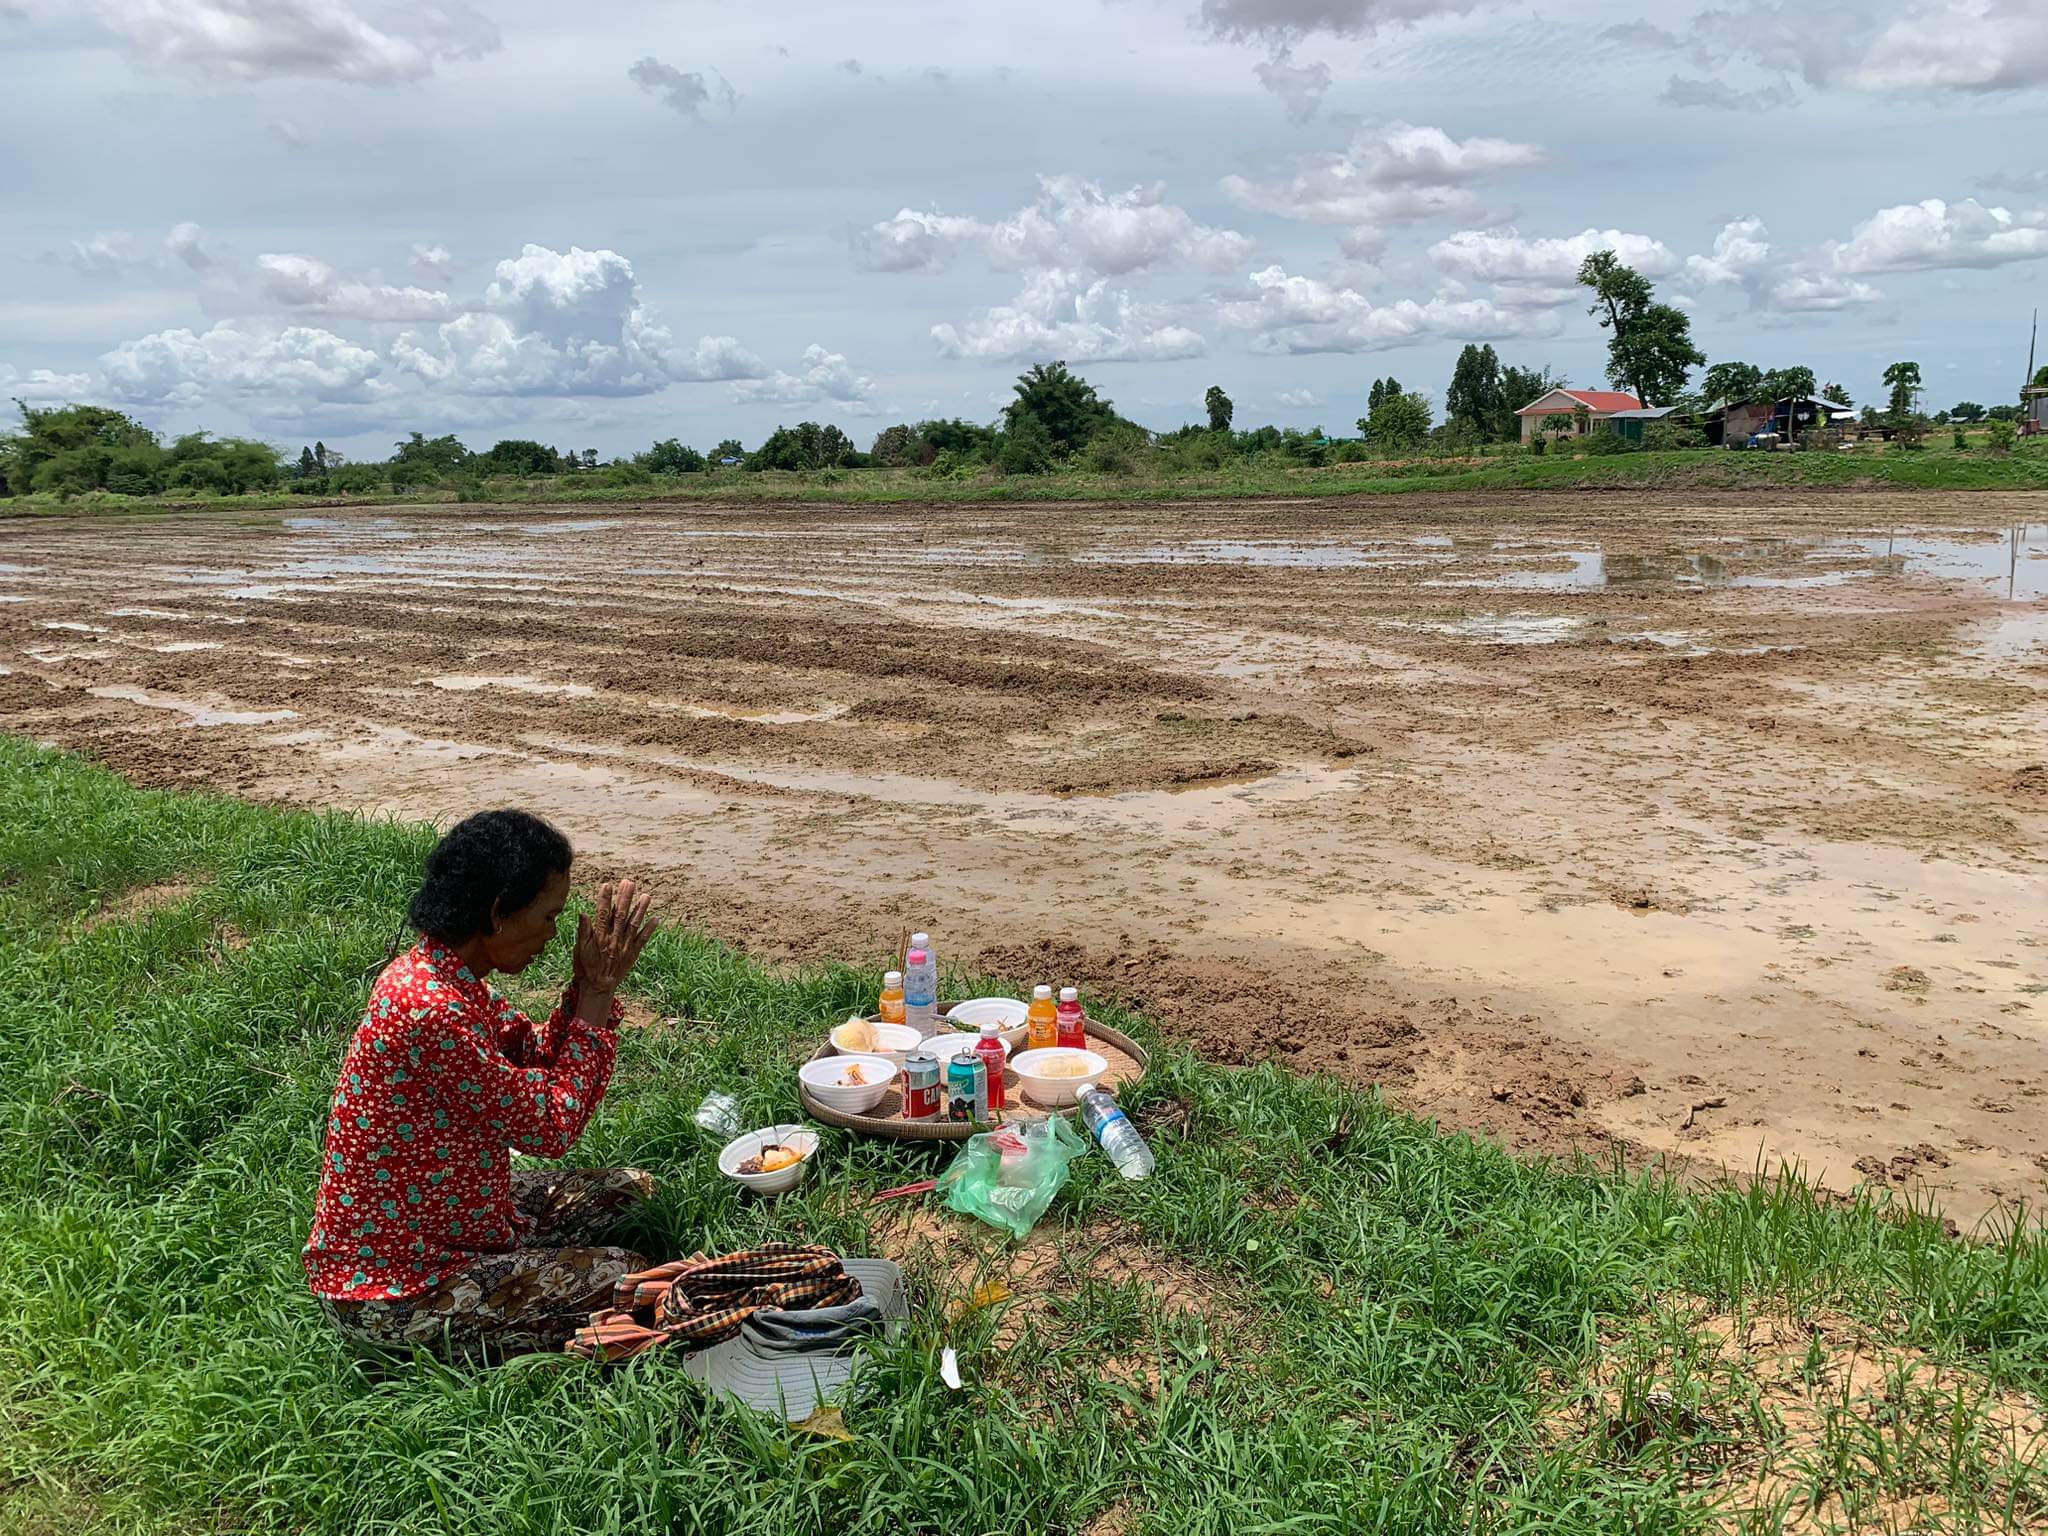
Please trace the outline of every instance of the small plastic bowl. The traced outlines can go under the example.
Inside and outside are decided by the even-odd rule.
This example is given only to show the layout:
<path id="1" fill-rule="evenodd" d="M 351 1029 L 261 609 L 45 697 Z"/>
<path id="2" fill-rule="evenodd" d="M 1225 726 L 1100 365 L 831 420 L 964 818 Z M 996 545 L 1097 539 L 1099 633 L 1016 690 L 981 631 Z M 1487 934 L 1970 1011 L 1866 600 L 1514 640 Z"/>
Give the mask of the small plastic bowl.
<path id="1" fill-rule="evenodd" d="M 867 1054 L 841 1054 L 805 1062 L 799 1069 L 799 1079 L 819 1103 L 841 1113 L 864 1114 L 876 1106 L 887 1093 L 898 1073 L 897 1064 L 882 1056 Z M 843 1079 L 848 1066 L 858 1063 L 862 1067 L 867 1082 L 858 1085 L 845 1083 Z"/>
<path id="2" fill-rule="evenodd" d="M 1000 997 L 983 997 L 955 1003 L 944 1015 L 954 1029 L 977 1035 L 983 1022 L 995 1021 L 1006 1034 L 1026 1025 L 1029 1005 L 1022 1000 Z"/>
<path id="3" fill-rule="evenodd" d="M 718 1158 L 719 1170 L 737 1183 L 759 1194 L 778 1194 L 794 1188 L 806 1178 L 817 1155 L 818 1138 L 815 1132 L 803 1126 L 791 1124 L 768 1127 L 737 1137 L 722 1148 Z M 773 1172 L 741 1173 L 739 1164 L 757 1155 L 768 1145 L 783 1145 L 804 1153 L 796 1163 Z"/>
<path id="4" fill-rule="evenodd" d="M 867 1050 L 849 1050 L 839 1044 L 838 1037 L 845 1024 L 835 1027 L 830 1036 L 835 1051 L 848 1055 L 872 1055 L 884 1057 L 900 1067 L 906 1054 L 921 1043 L 922 1037 L 917 1030 L 908 1026 L 879 1023 L 870 1023 L 876 1039 L 875 1045 Z"/>
<path id="5" fill-rule="evenodd" d="M 1049 1047 L 1024 1052 L 1013 1058 L 1010 1064 L 1018 1079 L 1022 1092 L 1035 1103 L 1049 1107 L 1065 1107 L 1076 1103 L 1082 1090 L 1099 1082 L 1108 1069 L 1108 1060 L 1093 1051 L 1069 1047 Z M 1042 1067 L 1057 1059 L 1081 1059 L 1089 1070 L 1083 1075 L 1064 1077 L 1049 1077 L 1042 1075 Z"/>

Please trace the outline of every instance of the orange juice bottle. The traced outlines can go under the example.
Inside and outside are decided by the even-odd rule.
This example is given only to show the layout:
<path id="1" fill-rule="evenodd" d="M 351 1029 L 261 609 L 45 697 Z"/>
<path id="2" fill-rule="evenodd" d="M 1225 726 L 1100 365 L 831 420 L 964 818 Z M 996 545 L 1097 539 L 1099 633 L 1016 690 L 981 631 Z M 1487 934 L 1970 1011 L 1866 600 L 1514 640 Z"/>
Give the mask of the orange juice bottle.
<path id="1" fill-rule="evenodd" d="M 1052 1047 L 1057 1044 L 1057 1012 L 1050 985 L 1039 985 L 1034 988 L 1033 999 L 1027 1011 L 1027 1031 L 1026 1048 L 1033 1050 Z"/>
<path id="2" fill-rule="evenodd" d="M 906 1009 L 902 973 L 891 969 L 884 974 L 879 1010 L 882 1023 L 902 1026 L 906 1020 Z"/>

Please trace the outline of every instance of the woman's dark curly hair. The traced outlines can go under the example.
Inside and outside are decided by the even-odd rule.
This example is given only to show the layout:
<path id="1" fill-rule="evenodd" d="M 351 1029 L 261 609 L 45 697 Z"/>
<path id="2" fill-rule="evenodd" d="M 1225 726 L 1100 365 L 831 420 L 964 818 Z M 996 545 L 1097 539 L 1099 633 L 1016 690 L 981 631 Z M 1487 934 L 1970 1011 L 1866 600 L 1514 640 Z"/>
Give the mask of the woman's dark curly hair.
<path id="1" fill-rule="evenodd" d="M 494 910 L 502 918 L 530 905 L 554 875 L 569 871 L 574 856 L 568 838 L 541 817 L 513 809 L 475 813 L 451 829 L 428 855 L 420 888 L 409 905 L 407 920 L 417 932 L 453 947 L 491 929 Z"/>

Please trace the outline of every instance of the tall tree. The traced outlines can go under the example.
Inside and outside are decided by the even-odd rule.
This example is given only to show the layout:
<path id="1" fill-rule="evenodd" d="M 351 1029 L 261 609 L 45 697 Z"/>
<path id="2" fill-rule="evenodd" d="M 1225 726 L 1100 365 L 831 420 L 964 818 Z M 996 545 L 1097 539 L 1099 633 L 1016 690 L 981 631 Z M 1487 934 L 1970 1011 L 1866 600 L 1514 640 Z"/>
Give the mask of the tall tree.
<path id="1" fill-rule="evenodd" d="M 1653 285 L 1637 271 L 1623 264 L 1611 249 L 1590 254 L 1581 265 L 1578 281 L 1596 294 L 1589 311 L 1610 332 L 1608 377 L 1617 387 L 1631 390 L 1646 405 L 1678 397 L 1684 390 L 1691 369 L 1707 362 L 1692 340 L 1689 317 L 1672 305 L 1655 303 Z"/>
<path id="2" fill-rule="evenodd" d="M 1736 361 L 1717 362 L 1708 368 L 1701 382 L 1701 392 L 1708 403 L 1725 402 L 1735 404 L 1762 398 L 1764 372 L 1754 364 Z"/>
<path id="3" fill-rule="evenodd" d="M 1418 393 L 1396 392 L 1382 391 L 1379 402 L 1369 415 L 1357 422 L 1358 429 L 1374 448 L 1400 450 L 1418 446 L 1427 436 L 1431 427 L 1432 410 L 1428 398 Z"/>
<path id="4" fill-rule="evenodd" d="M 1886 368 L 1881 380 L 1890 390 L 1889 411 L 1894 427 L 1900 425 L 1915 413 L 1922 383 L 1921 370 L 1916 361 L 1898 361 Z"/>
<path id="5" fill-rule="evenodd" d="M 1986 407 L 1979 403 L 1964 400 L 1952 407 L 1949 413 L 1952 420 L 1967 423 L 1974 423 L 1984 420 L 1987 414 Z"/>
<path id="6" fill-rule="evenodd" d="M 1765 397 L 1774 401 L 1787 398 L 1811 398 L 1817 390 L 1817 380 L 1813 369 L 1802 366 L 1770 370 L 1763 377 L 1762 384 Z"/>
<path id="7" fill-rule="evenodd" d="M 1056 456 L 1065 457 L 1077 450 L 1102 429 L 1117 420 L 1111 403 L 1099 397 L 1091 384 L 1070 371 L 1063 360 L 1035 366 L 1018 378 L 1014 388 L 1015 399 L 1005 408 L 1005 427 L 1014 434 L 1023 418 L 1035 418 L 1051 440 Z"/>
<path id="8" fill-rule="evenodd" d="M 649 450 L 637 456 L 635 462 L 652 474 L 671 475 L 699 472 L 705 468 L 705 456 L 674 438 L 656 441 Z"/>
<path id="9" fill-rule="evenodd" d="M 1445 397 L 1446 422 L 1450 427 L 1482 441 L 1504 438 L 1513 417 L 1505 405 L 1500 362 L 1493 346 L 1467 344 L 1459 355 Z"/>
<path id="10" fill-rule="evenodd" d="M 870 451 L 870 463 L 882 467 L 898 467 L 913 463 L 913 433 L 908 424 L 896 424 L 881 430 L 874 439 Z"/>
<path id="11" fill-rule="evenodd" d="M 1502 399 L 1507 424 L 1503 436 L 1510 437 L 1518 435 L 1515 413 L 1554 389 L 1564 386 L 1567 381 L 1562 375 L 1554 375 L 1548 366 L 1536 370 L 1507 364 L 1501 373 Z"/>
<path id="12" fill-rule="evenodd" d="M 1831 380 L 1822 390 L 1822 398 L 1835 405 L 1848 406 L 1853 403 L 1850 395 L 1844 386 Z"/>
<path id="13" fill-rule="evenodd" d="M 1390 375 L 1384 379 L 1375 380 L 1369 388 L 1367 418 L 1376 413 L 1387 398 L 1404 393 L 1397 379 Z"/>
<path id="14" fill-rule="evenodd" d="M 1209 430 L 1213 432 L 1227 432 L 1230 428 L 1234 413 L 1233 402 L 1219 385 L 1211 385 L 1205 394 L 1204 403 L 1208 418 Z"/>

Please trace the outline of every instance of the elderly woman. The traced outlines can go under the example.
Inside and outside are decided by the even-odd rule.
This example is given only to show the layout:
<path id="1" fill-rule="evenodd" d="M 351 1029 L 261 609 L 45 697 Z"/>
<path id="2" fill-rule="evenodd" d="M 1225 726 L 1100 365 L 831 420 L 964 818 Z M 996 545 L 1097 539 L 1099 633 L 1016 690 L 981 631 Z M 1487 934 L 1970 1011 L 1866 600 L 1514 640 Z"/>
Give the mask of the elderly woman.
<path id="1" fill-rule="evenodd" d="M 536 1026 L 486 984 L 492 973 L 521 974 L 550 943 L 569 895 L 572 851 L 564 835 L 539 818 L 514 810 L 472 815 L 446 835 L 432 852 L 407 916 L 420 941 L 383 970 L 343 1062 L 332 1101 L 314 1220 L 302 1257 L 317 1299 L 345 1337 L 372 1345 L 494 1356 L 560 1346 L 593 1308 L 609 1304 L 615 1280 L 647 1265 L 639 1254 L 600 1243 L 607 1229 L 652 1193 L 652 1177 L 634 1169 L 553 1172 L 513 1168 L 512 1152 L 557 1159 L 570 1151 L 604 1094 L 613 1071 L 620 1009 L 615 993 L 654 931 L 648 898 L 627 881 L 599 890 L 595 916 L 579 919 L 571 986 L 548 1022 Z"/>

